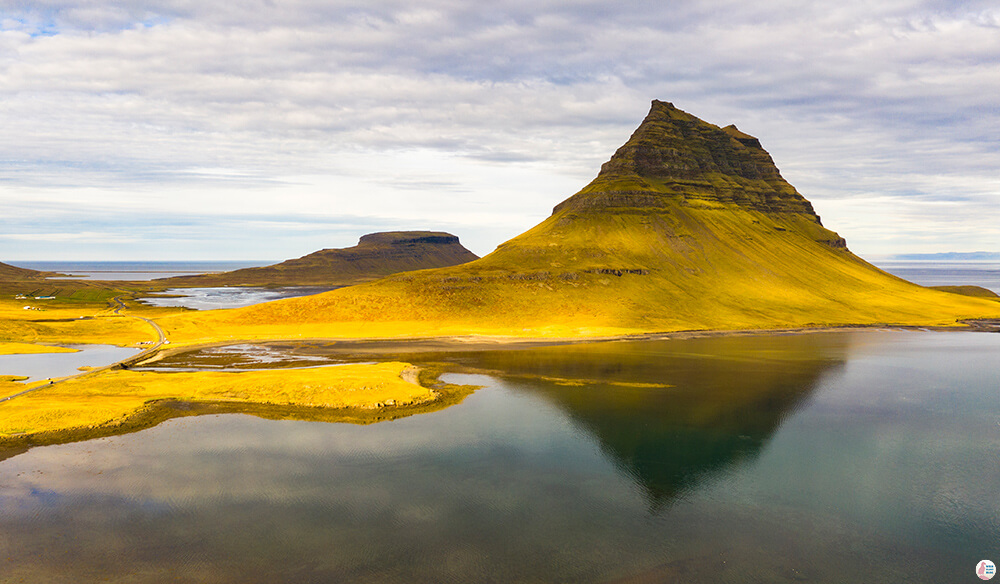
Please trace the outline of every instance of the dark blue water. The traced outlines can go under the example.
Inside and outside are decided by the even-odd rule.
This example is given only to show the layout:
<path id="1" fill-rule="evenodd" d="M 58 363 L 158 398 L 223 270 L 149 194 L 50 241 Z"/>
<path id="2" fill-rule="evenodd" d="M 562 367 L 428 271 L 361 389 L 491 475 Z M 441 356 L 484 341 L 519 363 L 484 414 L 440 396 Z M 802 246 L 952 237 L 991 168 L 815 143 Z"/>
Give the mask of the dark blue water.
<path id="1" fill-rule="evenodd" d="M 983 287 L 1000 294 L 1000 263 L 993 261 L 909 261 L 887 260 L 875 263 L 878 267 L 892 274 L 912 282 L 925 286 L 973 285 Z"/>
<path id="2" fill-rule="evenodd" d="M 260 419 L 241 415 L 175 419 L 143 432 L 82 443 L 32 449 L 0 463 L 0 581 L 20 582 L 502 582 L 886 582 L 973 582 L 978 561 L 1000 558 L 1000 335 L 984 333 L 872 332 L 624 343 L 431 356 L 463 365 L 465 373 L 451 373 L 447 380 L 484 386 L 462 403 L 442 411 L 367 426 Z"/>

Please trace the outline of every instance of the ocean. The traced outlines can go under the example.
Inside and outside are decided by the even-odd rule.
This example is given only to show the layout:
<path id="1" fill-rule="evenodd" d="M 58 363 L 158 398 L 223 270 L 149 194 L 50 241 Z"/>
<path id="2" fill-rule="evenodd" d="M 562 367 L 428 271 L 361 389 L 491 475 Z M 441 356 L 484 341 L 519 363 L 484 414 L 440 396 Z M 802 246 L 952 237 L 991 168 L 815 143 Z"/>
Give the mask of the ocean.
<path id="1" fill-rule="evenodd" d="M 977 285 L 1000 294 L 1000 262 L 994 261 L 936 261 L 914 260 L 884 260 L 873 263 L 885 271 L 914 283 L 925 286 L 962 285 Z"/>
<path id="2" fill-rule="evenodd" d="M 43 271 L 60 272 L 78 278 L 86 278 L 100 280 L 118 280 L 141 281 L 178 276 L 230 271 L 243 268 L 270 265 L 274 261 L 252 261 L 206 260 L 204 261 L 19 261 L 6 262 L 19 267 Z"/>

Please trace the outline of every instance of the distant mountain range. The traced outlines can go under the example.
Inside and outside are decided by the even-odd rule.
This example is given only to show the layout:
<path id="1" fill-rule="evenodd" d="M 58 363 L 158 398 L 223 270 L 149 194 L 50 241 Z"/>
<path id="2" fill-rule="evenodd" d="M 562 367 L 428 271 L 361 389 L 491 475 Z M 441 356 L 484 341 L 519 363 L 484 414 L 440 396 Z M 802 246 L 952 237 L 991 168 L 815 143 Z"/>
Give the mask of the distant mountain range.
<path id="1" fill-rule="evenodd" d="M 898 254 L 890 256 L 886 259 L 909 261 L 1000 261 L 1000 252 L 992 252 L 981 251 L 977 252 L 952 252 L 921 254 Z"/>

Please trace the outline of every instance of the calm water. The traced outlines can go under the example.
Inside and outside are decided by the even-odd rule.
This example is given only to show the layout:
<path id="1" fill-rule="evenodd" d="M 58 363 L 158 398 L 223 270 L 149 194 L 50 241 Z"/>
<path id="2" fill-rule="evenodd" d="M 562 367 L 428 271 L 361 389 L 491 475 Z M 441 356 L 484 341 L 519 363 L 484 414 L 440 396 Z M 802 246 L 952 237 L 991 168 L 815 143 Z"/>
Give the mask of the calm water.
<path id="1" fill-rule="evenodd" d="M 461 404 L 439 412 L 369 426 L 265 420 L 239 415 L 176 419 L 135 434 L 69 445 L 37 448 L 0 462 L 0 582 L 576 582 L 972 582 L 977 561 L 1000 558 L 1000 334 L 871 332 L 624 343 L 426 357 L 461 363 L 464 373 L 449 373 L 449 381 L 484 385 Z"/>
<path id="2" fill-rule="evenodd" d="M 1000 263 L 985 261 L 913 261 L 887 260 L 877 262 L 878 267 L 894 275 L 924 286 L 967 285 L 974 285 L 983 287 L 1000 294 Z"/>
<path id="3" fill-rule="evenodd" d="M 228 308 L 237 308 L 280 299 L 316 294 L 334 289 L 333 287 L 298 286 L 278 288 L 237 287 L 217 287 L 168 289 L 162 294 L 168 294 L 174 297 L 148 297 L 139 299 L 146 304 L 159 307 L 182 307 L 200 310 L 206 310 Z"/>
<path id="4" fill-rule="evenodd" d="M 103 345 L 82 344 L 84 345 L 64 345 L 79 350 L 73 353 L 51 353 L 0 355 L 0 375 L 8 375 L 27 376 L 32 380 L 63 377 L 80 373 L 78 368 L 82 366 L 99 367 L 113 363 L 138 353 L 141 349 Z"/>

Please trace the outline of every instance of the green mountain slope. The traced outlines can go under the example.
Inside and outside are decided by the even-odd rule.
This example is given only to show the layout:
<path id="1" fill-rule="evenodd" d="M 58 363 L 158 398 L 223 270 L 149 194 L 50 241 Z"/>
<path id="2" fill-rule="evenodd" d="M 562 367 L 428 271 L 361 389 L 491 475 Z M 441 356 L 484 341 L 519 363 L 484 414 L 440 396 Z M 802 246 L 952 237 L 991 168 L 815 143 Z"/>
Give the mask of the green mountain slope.
<path id="1" fill-rule="evenodd" d="M 374 233 L 362 236 L 357 246 L 340 249 L 326 249 L 270 266 L 242 269 L 224 273 L 177 277 L 158 280 L 155 282 L 174 286 L 307 285 L 340 286 L 373 280 L 393 273 L 461 264 L 477 259 L 477 256 L 462 246 L 458 237 L 444 232 L 416 231 Z"/>
<path id="2" fill-rule="evenodd" d="M 306 298 L 292 299 L 239 310 L 189 316 L 169 324 L 176 334 L 193 339 L 209 331 L 277 337 L 290 322 L 311 326 L 294 330 L 317 336 L 477 333 L 533 335 L 567 335 L 698 329 L 745 329 L 860 324 L 954 324 L 957 319 L 1000 316 L 1000 303 L 925 289 L 888 274 L 852 255 L 841 236 L 823 227 L 809 202 L 787 183 L 757 140 L 731 126 L 722 129 L 656 100 L 648 116 L 587 187 L 557 206 L 548 219 L 479 260 L 459 266 L 394 275 L 376 282 Z"/>

